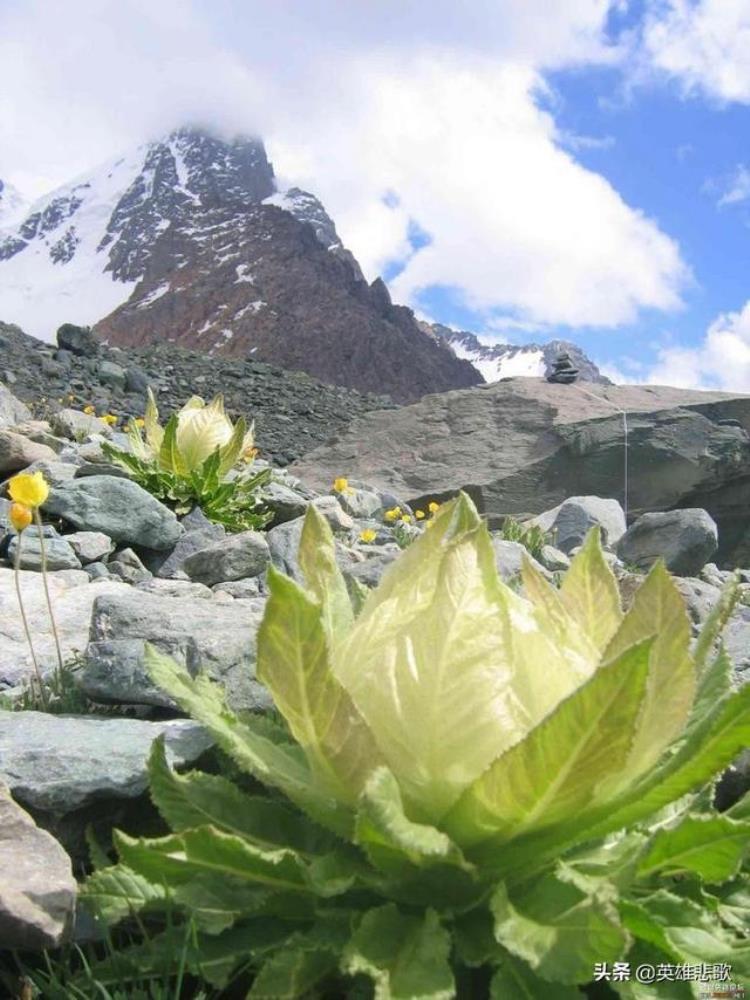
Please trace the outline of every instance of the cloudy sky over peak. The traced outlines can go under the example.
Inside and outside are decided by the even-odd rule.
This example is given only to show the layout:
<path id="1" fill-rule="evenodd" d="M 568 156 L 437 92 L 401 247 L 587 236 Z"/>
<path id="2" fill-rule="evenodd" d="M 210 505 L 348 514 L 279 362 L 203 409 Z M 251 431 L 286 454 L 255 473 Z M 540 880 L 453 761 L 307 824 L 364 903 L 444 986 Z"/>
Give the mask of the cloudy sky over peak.
<path id="1" fill-rule="evenodd" d="M 395 298 L 430 318 L 494 338 L 522 342 L 562 336 L 576 341 L 617 379 L 750 390 L 750 0 L 378 0 L 279 0 L 271 5 L 250 0 L 4 0 L 0 6 L 0 177 L 33 198 L 137 143 L 188 122 L 263 135 L 280 180 L 318 193 L 369 277 L 384 274 Z"/>

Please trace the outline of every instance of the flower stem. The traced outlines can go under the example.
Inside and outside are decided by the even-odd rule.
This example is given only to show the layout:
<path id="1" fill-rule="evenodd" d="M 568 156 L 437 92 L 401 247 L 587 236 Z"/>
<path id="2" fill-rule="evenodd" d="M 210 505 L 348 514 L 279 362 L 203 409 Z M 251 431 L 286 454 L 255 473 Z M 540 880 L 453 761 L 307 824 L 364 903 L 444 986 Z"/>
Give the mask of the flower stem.
<path id="1" fill-rule="evenodd" d="M 41 566 L 44 589 L 54 638 L 58 662 L 58 682 L 61 684 L 65 667 L 64 662 L 49 591 L 47 573 L 46 547 L 44 542 L 43 527 L 38 508 L 34 508 L 34 512 L 39 534 L 41 558 Z"/>
<path id="2" fill-rule="evenodd" d="M 33 644 L 32 637 L 25 611 L 20 584 L 20 562 L 23 531 L 17 534 L 18 539 L 14 563 L 14 579 L 20 612 L 25 634 L 30 651 L 39 690 L 40 700 L 45 711 L 48 707 L 47 698 L 40 668 L 36 656 Z"/>

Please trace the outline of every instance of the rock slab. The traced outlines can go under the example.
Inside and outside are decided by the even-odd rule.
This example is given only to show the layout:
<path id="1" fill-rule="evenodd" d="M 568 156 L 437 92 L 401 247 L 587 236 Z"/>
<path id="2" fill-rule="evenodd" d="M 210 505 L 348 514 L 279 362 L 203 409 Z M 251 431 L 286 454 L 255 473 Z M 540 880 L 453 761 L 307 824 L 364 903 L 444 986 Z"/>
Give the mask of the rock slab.
<path id="1" fill-rule="evenodd" d="M 67 814 L 98 799 L 138 797 L 147 787 L 146 762 L 154 739 L 163 734 L 168 756 L 175 765 L 193 762 L 213 744 L 205 730 L 195 722 L 183 719 L 166 722 L 150 722 L 128 718 L 99 718 L 91 716 L 65 716 L 34 712 L 16 712 L 0 711 L 0 780 L 8 786 L 14 797 L 25 806 L 58 816 Z"/>
<path id="2" fill-rule="evenodd" d="M 38 828 L 29 814 L 13 801 L 7 788 L 0 782 L 0 940 L 3 948 L 29 950 L 57 947 L 68 934 L 73 922 L 76 894 L 76 884 L 68 855 L 50 834 Z"/>

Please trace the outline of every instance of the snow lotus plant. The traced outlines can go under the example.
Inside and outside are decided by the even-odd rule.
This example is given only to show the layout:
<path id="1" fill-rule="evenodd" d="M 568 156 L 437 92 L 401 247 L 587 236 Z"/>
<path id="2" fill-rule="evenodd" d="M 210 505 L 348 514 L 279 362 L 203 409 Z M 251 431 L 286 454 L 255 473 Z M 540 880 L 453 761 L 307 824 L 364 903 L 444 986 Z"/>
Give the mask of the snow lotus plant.
<path id="1" fill-rule="evenodd" d="M 305 586 L 270 569 L 270 596 L 259 634 L 257 674 L 271 692 L 283 723 L 227 709 L 220 689 L 204 675 L 194 677 L 151 648 L 150 677 L 210 731 L 237 764 L 270 790 L 249 794 L 219 775 L 173 772 L 158 741 L 150 758 L 151 796 L 173 833 L 153 840 L 115 834 L 119 863 L 96 870 L 82 891 L 110 924 L 138 911 L 179 913 L 195 927 L 186 967 L 220 987 L 243 969 L 255 975 L 248 997 L 531 998 L 570 1000 L 614 962 L 686 965 L 729 962 L 736 980 L 750 982 L 750 886 L 744 861 L 750 837 L 750 802 L 746 797 L 722 815 L 712 806 L 712 781 L 750 741 L 750 686 L 732 691 L 730 664 L 714 643 L 734 599 L 727 593 L 691 654 L 689 621 L 680 594 L 663 566 L 657 564 L 623 614 L 616 584 L 593 531 L 557 590 L 527 564 L 523 570 L 524 598 L 499 581 L 489 533 L 465 494 L 441 509 L 432 527 L 401 555 L 354 615 L 326 522 L 309 507 L 299 550 Z M 603 995 L 630 997 L 697 997 L 700 981 L 659 982 L 650 987 L 614 978 Z M 143 947 L 128 959 L 141 972 L 150 961 Z"/>
<path id="2" fill-rule="evenodd" d="M 208 405 L 198 396 L 191 397 L 178 413 L 172 415 L 165 427 L 161 427 L 155 398 L 149 388 L 144 421 L 131 420 L 128 427 L 129 451 L 121 450 L 106 442 L 102 447 L 106 455 L 127 470 L 134 480 L 159 499 L 174 503 L 177 513 L 185 513 L 197 503 L 209 519 L 223 524 L 232 531 L 263 527 L 271 517 L 264 511 L 258 493 L 271 476 L 268 469 L 251 475 L 248 470 L 255 454 L 253 427 L 248 428 L 243 416 L 233 425 L 225 411 L 222 395 L 218 395 Z M 229 475 L 239 464 L 243 466 L 241 474 Z"/>

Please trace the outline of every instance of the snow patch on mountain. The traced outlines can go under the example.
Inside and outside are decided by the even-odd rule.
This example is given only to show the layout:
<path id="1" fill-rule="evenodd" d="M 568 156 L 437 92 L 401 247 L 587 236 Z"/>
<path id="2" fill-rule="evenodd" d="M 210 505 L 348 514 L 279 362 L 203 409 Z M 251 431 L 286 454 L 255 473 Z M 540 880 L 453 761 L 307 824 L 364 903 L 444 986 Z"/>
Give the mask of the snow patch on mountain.
<path id="1" fill-rule="evenodd" d="M 452 347 L 457 357 L 470 361 L 483 377 L 486 383 L 496 382 L 503 378 L 519 376 L 532 377 L 543 377 L 545 373 L 545 364 L 543 351 L 537 348 L 528 350 L 520 347 L 513 353 L 508 352 L 497 357 L 487 358 L 481 352 L 467 348 L 462 342 L 456 342 Z"/>
<path id="2" fill-rule="evenodd" d="M 15 187 L 0 179 L 0 227 L 6 226 L 18 220 L 28 206 L 28 202 Z"/>

